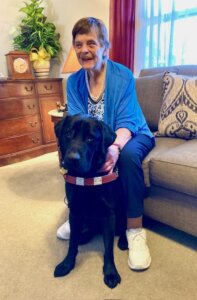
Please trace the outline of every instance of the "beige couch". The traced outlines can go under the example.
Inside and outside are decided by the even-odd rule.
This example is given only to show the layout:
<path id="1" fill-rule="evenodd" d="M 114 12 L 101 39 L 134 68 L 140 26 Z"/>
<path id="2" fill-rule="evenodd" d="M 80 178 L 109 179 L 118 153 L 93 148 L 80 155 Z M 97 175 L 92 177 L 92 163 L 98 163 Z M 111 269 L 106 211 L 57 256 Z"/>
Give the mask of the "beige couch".
<path id="1" fill-rule="evenodd" d="M 145 178 L 145 182 L 148 189 L 148 195 L 145 201 L 145 215 L 183 231 L 192 235 L 197 236 L 197 139 L 187 140 L 179 138 L 163 137 L 156 137 L 156 146 L 149 154 L 146 158 L 143 163 Z M 165 71 L 171 71 L 180 74 L 197 76 L 197 65 L 179 66 L 161 68 L 143 69 L 136 81 L 136 87 L 139 101 L 148 123 L 152 132 L 157 131 L 158 127 L 159 115 L 162 102 L 162 93 L 163 75 Z"/>

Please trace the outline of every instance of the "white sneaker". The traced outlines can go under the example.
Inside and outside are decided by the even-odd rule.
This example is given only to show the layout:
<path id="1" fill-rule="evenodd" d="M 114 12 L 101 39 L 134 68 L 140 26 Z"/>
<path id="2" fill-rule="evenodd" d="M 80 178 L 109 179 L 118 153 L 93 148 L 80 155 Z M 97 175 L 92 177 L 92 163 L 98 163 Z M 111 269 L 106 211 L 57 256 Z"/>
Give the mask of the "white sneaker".
<path id="1" fill-rule="evenodd" d="M 70 236 L 70 227 L 69 220 L 67 220 L 64 224 L 59 227 L 57 231 L 57 237 L 61 239 L 68 240 L 69 240 Z"/>
<path id="2" fill-rule="evenodd" d="M 140 229 L 142 230 L 126 230 L 126 232 L 128 243 L 129 253 L 128 264 L 131 269 L 136 270 L 144 270 L 150 267 L 151 261 L 150 251 L 149 250 L 146 239 L 146 233 L 144 229 Z"/>

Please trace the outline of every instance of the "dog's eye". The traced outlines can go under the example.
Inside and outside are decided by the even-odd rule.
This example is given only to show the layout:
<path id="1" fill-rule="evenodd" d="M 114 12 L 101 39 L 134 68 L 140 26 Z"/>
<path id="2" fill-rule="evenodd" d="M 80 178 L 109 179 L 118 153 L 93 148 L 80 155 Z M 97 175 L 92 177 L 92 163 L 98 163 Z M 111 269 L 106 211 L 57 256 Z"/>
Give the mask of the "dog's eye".
<path id="1" fill-rule="evenodd" d="M 94 142 L 95 139 L 93 139 L 95 138 L 90 136 L 87 138 L 87 142 L 90 143 Z"/>

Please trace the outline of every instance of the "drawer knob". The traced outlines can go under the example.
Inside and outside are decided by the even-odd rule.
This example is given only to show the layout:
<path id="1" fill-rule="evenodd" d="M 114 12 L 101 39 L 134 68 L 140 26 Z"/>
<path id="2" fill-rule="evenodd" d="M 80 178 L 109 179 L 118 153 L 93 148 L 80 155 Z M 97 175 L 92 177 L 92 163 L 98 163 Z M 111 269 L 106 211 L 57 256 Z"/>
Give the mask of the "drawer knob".
<path id="1" fill-rule="evenodd" d="M 35 108 L 35 104 L 30 105 L 29 103 L 27 106 L 29 110 L 30 108 L 30 110 Z"/>
<path id="2" fill-rule="evenodd" d="M 33 86 L 27 87 L 29 86 L 25 86 L 25 90 L 29 92 L 31 92 L 33 90 Z"/>
<path id="3" fill-rule="evenodd" d="M 29 122 L 29 125 L 32 127 L 36 127 L 38 123 L 39 122 L 34 121 L 36 122 Z"/>
<path id="4" fill-rule="evenodd" d="M 49 86 L 45 85 L 45 87 L 44 85 L 45 89 L 49 91 L 50 90 L 52 90 L 52 85 Z"/>
<path id="5" fill-rule="evenodd" d="M 40 138 L 38 137 L 34 137 L 33 136 L 32 141 L 34 144 L 38 144 L 40 140 Z"/>

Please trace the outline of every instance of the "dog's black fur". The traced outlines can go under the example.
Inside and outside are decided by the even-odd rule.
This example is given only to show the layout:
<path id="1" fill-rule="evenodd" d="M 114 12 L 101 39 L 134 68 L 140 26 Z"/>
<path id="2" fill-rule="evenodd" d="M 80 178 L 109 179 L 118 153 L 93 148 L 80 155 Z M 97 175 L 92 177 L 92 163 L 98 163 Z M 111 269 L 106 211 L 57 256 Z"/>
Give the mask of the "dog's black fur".
<path id="1" fill-rule="evenodd" d="M 114 262 L 113 245 L 115 230 L 115 209 L 117 205 L 117 180 L 109 183 L 97 186 L 80 186 L 66 183 L 66 192 L 70 210 L 69 219 L 71 231 L 70 238 L 69 247 L 67 255 L 61 263 L 55 267 L 54 276 L 57 277 L 67 275 L 74 267 L 80 241 L 80 234 L 84 221 L 88 223 L 90 228 L 94 228 L 94 223 L 100 222 L 102 230 L 105 250 L 103 271 L 104 275 L 104 282 L 108 287 L 113 288 L 122 280 L 119 275 Z M 117 135 L 105 123 L 87 115 L 79 115 L 67 116 L 55 126 L 55 130 L 58 141 L 61 154 L 63 167 L 68 170 L 70 175 L 81 177 L 93 177 L 98 176 L 98 171 L 105 161 L 107 149 L 114 141 Z M 127 248 L 124 226 L 122 223 L 122 236 L 119 240 L 119 248 L 123 249 Z"/>

